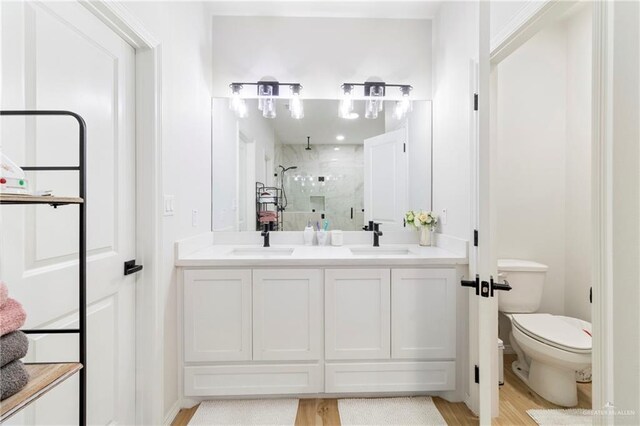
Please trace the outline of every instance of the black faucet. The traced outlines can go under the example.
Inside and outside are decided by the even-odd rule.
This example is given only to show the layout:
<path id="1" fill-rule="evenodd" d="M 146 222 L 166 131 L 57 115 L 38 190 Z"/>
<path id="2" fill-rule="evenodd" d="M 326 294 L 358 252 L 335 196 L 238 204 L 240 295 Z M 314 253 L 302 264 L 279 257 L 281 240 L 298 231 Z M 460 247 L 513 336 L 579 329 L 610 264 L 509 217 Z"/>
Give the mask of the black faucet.
<path id="1" fill-rule="evenodd" d="M 379 223 L 374 223 L 373 226 L 373 247 L 379 247 L 379 237 L 383 235 L 383 234 L 379 229 Z"/>
<path id="2" fill-rule="evenodd" d="M 363 226 L 362 229 L 365 231 L 373 231 L 374 223 L 374 221 L 370 221 L 369 220 L 368 225 Z"/>
<path id="3" fill-rule="evenodd" d="M 269 224 L 265 222 L 263 230 L 260 235 L 264 238 L 263 247 L 270 247 L 269 232 Z"/>

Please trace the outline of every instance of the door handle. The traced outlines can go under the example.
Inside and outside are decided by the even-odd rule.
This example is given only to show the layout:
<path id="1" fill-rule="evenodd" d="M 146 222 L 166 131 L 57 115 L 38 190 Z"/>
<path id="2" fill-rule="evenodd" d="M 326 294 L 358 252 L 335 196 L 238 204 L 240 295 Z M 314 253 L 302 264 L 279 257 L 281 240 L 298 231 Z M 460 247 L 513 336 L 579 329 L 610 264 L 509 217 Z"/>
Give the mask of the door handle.
<path id="1" fill-rule="evenodd" d="M 505 279 L 503 283 L 500 283 L 494 282 L 492 275 L 490 278 L 490 296 L 493 297 L 494 295 L 494 291 L 508 291 L 512 290 L 512 288 L 507 280 Z"/>
<path id="2" fill-rule="evenodd" d="M 130 275 L 138 272 L 142 270 L 143 269 L 143 265 L 136 265 L 135 263 L 135 259 L 127 261 L 124 262 L 124 275 Z"/>
<path id="3" fill-rule="evenodd" d="M 476 292 L 476 295 L 480 295 L 480 280 L 479 275 L 476 275 L 475 280 L 461 280 L 461 286 L 474 288 Z"/>

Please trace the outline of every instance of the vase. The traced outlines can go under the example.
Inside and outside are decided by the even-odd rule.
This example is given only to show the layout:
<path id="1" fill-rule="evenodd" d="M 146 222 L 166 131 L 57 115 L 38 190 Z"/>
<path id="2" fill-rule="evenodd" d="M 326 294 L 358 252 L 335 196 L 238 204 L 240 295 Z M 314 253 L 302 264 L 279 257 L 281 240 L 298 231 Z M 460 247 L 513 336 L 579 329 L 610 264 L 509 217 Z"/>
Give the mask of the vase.
<path id="1" fill-rule="evenodd" d="M 431 246 L 432 242 L 432 238 L 431 231 L 428 227 L 424 227 L 420 228 L 420 240 L 419 242 L 420 246 Z"/>

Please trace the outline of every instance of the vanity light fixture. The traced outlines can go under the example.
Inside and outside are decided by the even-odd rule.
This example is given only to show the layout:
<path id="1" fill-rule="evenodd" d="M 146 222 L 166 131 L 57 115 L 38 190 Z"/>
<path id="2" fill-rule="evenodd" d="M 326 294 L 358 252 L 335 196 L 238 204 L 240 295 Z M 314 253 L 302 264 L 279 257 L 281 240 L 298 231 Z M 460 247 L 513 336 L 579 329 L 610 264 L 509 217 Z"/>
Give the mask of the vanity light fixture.
<path id="1" fill-rule="evenodd" d="M 366 82 L 364 83 L 344 83 L 341 87 L 343 92 L 341 102 L 340 100 L 339 115 L 342 118 L 352 119 L 358 117 L 357 113 L 353 113 L 354 103 L 354 92 L 355 86 L 360 86 L 364 88 L 363 98 L 366 102 L 365 107 L 365 118 L 370 119 L 376 119 L 379 113 L 383 111 L 385 99 L 397 100 L 394 110 L 394 116 L 398 119 L 402 119 L 411 109 L 411 104 L 410 93 L 413 86 L 400 84 L 391 84 L 383 82 Z M 388 97 L 387 88 L 396 87 L 400 89 L 400 97 Z"/>
<path id="2" fill-rule="evenodd" d="M 302 100 L 300 96 L 302 87 L 300 83 L 281 83 L 277 81 L 260 81 L 258 82 L 235 82 L 230 84 L 232 95 L 230 102 L 230 107 L 236 114 L 240 118 L 246 117 L 248 112 L 245 100 L 241 95 L 242 88 L 248 85 L 257 86 L 257 90 L 258 108 L 262 113 L 265 118 L 276 118 L 276 101 L 280 96 L 280 86 L 288 86 L 291 93 L 289 108 L 292 118 L 296 119 L 300 119 L 304 117 L 304 112 Z"/>
<path id="3" fill-rule="evenodd" d="M 337 135 L 336 138 L 336 140 L 341 141 L 343 141 L 345 139 L 344 135 Z"/>

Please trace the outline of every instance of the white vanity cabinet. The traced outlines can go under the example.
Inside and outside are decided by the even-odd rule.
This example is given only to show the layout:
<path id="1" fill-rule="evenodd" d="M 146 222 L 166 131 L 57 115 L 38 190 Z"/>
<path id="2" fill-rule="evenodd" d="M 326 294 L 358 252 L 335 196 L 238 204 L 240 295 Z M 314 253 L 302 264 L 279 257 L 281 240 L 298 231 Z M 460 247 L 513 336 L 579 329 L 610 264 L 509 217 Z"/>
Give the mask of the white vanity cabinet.
<path id="1" fill-rule="evenodd" d="M 325 273 L 325 350 L 326 360 L 379 359 L 390 359 L 390 269 L 327 269 Z"/>
<path id="2" fill-rule="evenodd" d="M 391 322 L 392 326 L 391 335 L 391 359 L 455 359 L 456 295 L 456 274 L 454 269 L 434 269 L 392 269 L 391 274 Z"/>
<path id="3" fill-rule="evenodd" d="M 454 268 L 407 269 L 331 269 L 325 271 L 325 346 L 326 350 L 325 391 L 329 393 L 368 392 L 393 392 L 449 390 L 455 386 L 455 359 L 456 313 L 455 285 L 456 273 Z"/>
<path id="4" fill-rule="evenodd" d="M 295 360 L 321 360 L 323 319 L 322 288 L 322 270 L 318 269 L 272 270 L 260 269 L 253 271 L 253 359 L 278 361 Z"/>
<path id="5" fill-rule="evenodd" d="M 455 267 L 371 267 L 358 268 L 306 268 L 184 269 L 183 274 L 183 375 L 185 396 L 207 396 L 415 392 L 455 390 L 456 340 L 456 287 L 457 272 Z"/>
<path id="6" fill-rule="evenodd" d="M 188 362 L 213 361 L 242 361 L 251 359 L 251 270 L 184 270 L 184 359 Z"/>

